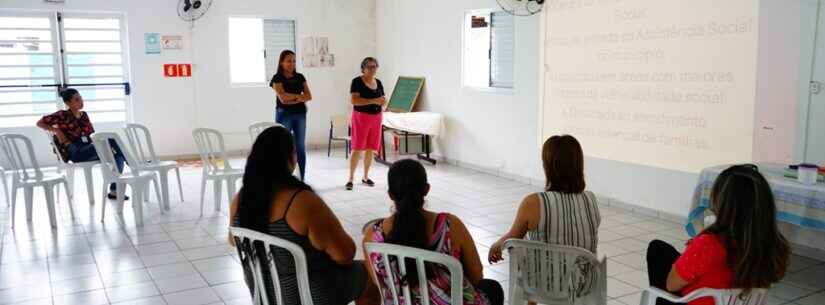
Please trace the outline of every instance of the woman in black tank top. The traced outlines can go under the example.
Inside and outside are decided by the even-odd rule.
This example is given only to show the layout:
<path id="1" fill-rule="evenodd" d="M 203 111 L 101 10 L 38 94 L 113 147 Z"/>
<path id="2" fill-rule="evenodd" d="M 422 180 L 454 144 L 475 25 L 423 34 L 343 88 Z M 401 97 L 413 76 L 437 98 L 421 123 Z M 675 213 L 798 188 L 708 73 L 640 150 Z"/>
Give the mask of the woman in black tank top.
<path id="1" fill-rule="evenodd" d="M 265 129 L 257 138 L 248 157 L 243 178 L 243 187 L 233 200 L 230 210 L 230 223 L 235 226 L 262 232 L 294 243 L 303 249 L 308 266 L 310 289 L 314 304 L 346 305 L 353 300 L 358 304 L 377 304 L 377 290 L 370 284 L 363 261 L 354 261 L 355 245 L 351 237 L 346 233 L 338 220 L 326 204 L 309 187 L 291 173 L 296 168 L 295 149 L 291 133 L 281 125 Z M 300 304 L 295 266 L 291 254 L 282 248 L 264 249 L 262 245 L 251 245 L 244 243 L 238 249 L 243 265 L 248 285 L 252 291 L 251 253 L 270 253 L 272 258 L 271 263 L 277 264 L 280 283 L 273 283 L 272 276 L 265 267 L 262 275 L 269 296 L 274 298 L 275 292 L 274 285 L 279 285 L 283 294 L 285 304 Z M 230 243 L 243 242 L 230 237 Z M 270 304 L 274 304 L 275 300 L 270 300 Z"/>

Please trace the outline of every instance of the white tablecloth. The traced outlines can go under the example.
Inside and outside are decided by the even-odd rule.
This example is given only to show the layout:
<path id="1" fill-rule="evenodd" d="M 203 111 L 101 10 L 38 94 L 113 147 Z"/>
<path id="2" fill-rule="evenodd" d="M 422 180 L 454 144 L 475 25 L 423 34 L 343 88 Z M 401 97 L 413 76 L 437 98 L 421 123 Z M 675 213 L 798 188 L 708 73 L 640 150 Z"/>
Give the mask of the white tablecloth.
<path id="1" fill-rule="evenodd" d="M 814 185 L 806 185 L 799 183 L 796 179 L 785 177 L 785 171 L 783 165 L 771 164 L 758 164 L 759 170 L 766 178 L 770 184 L 774 194 L 777 207 L 777 220 L 805 228 L 825 232 L 825 183 L 820 182 Z M 701 173 L 699 181 L 694 192 L 689 219 L 686 229 L 689 235 L 694 236 L 704 229 L 704 217 L 709 205 L 710 190 L 716 178 L 727 166 L 719 166 L 704 169 Z"/>
<path id="2" fill-rule="evenodd" d="M 441 113 L 425 112 L 415 112 L 403 113 L 383 112 L 383 125 L 388 128 L 436 137 L 444 133 L 444 117 Z"/>

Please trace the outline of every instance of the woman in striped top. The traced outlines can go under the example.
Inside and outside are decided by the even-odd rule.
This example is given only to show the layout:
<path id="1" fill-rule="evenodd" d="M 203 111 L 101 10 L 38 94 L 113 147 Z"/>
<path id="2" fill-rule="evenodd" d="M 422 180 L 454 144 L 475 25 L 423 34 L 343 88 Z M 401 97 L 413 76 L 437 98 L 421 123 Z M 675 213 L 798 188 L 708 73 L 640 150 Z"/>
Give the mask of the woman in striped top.
<path id="1" fill-rule="evenodd" d="M 543 145 L 542 158 L 546 181 L 545 191 L 529 195 L 522 201 L 511 229 L 491 247 L 488 258 L 491 263 L 502 261 L 502 248 L 505 241 L 512 238 L 521 239 L 527 236 L 528 240 L 540 241 L 550 244 L 580 247 L 596 253 L 598 238 L 598 228 L 600 224 L 600 216 L 597 201 L 593 193 L 585 190 L 582 149 L 578 141 L 570 135 L 550 137 Z"/>

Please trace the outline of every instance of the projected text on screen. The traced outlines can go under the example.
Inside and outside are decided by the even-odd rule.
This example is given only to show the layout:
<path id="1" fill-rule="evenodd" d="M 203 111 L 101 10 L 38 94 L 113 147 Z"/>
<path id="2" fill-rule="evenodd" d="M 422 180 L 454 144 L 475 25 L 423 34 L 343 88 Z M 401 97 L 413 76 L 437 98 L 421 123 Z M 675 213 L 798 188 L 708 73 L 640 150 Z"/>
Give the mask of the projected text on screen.
<path id="1" fill-rule="evenodd" d="M 586 154 L 596 157 L 678 170 L 695 172 L 706 166 L 750 160 L 752 152 L 758 28 L 758 1 L 746 0 L 715 1 L 711 0 L 570 0 L 566 1 L 547 1 L 545 15 L 544 61 L 546 66 L 540 135 L 545 138 L 554 134 L 569 133 L 580 139 Z"/>

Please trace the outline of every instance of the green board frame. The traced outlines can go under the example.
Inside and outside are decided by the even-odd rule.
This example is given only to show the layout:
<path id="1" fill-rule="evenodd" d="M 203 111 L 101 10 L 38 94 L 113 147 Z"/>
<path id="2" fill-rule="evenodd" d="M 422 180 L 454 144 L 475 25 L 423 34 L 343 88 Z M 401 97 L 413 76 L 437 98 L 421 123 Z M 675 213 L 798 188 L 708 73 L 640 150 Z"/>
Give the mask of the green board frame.
<path id="1" fill-rule="evenodd" d="M 387 110 L 391 112 L 398 112 L 402 113 L 407 112 L 411 112 L 419 96 L 425 81 L 425 77 L 419 77 L 399 76 L 394 88 L 387 107 Z"/>

